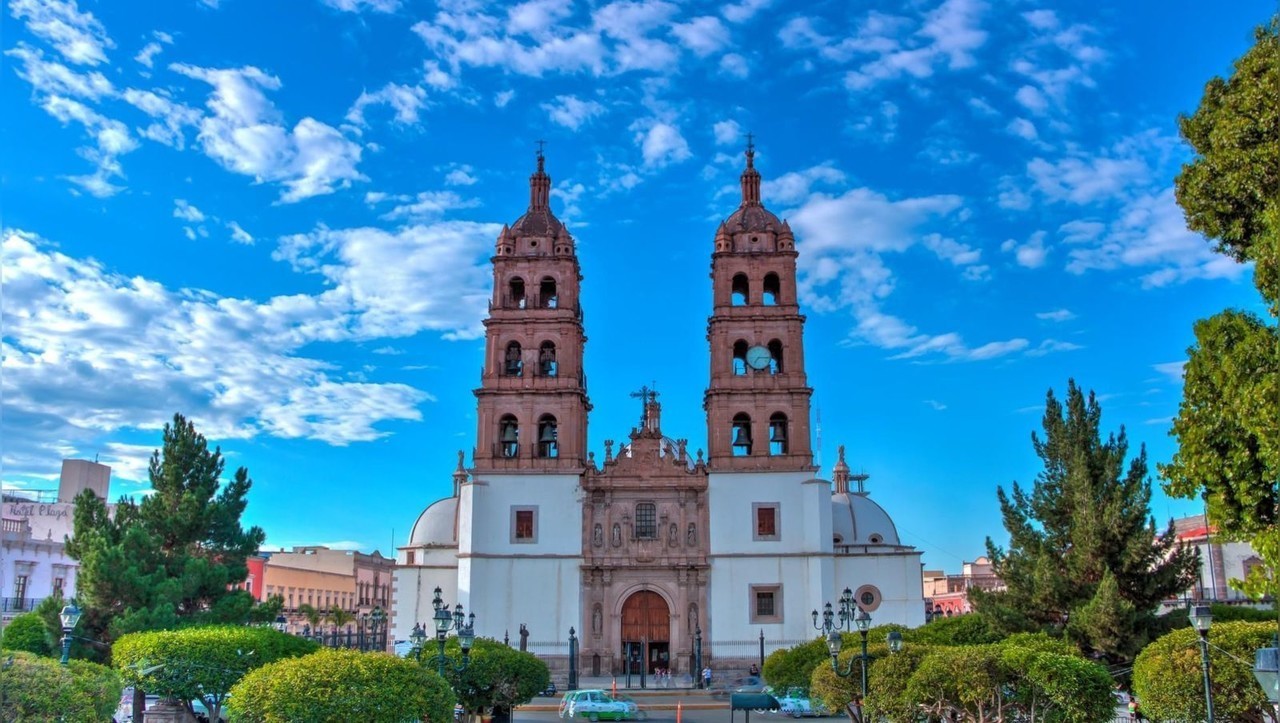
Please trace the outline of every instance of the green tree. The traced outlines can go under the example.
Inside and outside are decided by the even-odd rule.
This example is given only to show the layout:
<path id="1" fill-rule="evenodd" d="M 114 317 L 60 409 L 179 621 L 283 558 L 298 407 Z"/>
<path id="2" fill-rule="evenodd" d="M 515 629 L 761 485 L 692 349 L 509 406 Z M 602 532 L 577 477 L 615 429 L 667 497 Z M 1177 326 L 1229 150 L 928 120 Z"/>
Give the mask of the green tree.
<path id="1" fill-rule="evenodd" d="M 324 619 L 324 615 L 316 608 L 308 603 L 303 603 L 297 607 L 298 614 L 308 621 L 308 623 L 314 633 L 319 633 L 320 623 Z"/>
<path id="2" fill-rule="evenodd" d="M 911 642 L 935 645 L 957 645 L 991 643 L 1000 641 L 1003 636 L 994 629 L 986 617 L 971 613 L 949 617 L 937 617 L 906 636 Z"/>
<path id="3" fill-rule="evenodd" d="M 1177 721 L 1203 721 L 1206 715 L 1202 671 L 1202 661 L 1197 632 L 1188 626 L 1174 631 L 1149 644 L 1137 657 L 1133 671 L 1133 685 L 1144 715 L 1152 720 Z M 1270 705 L 1252 673 L 1250 662 L 1257 648 L 1269 646 L 1275 630 L 1275 622 L 1257 623 L 1238 621 L 1219 623 L 1215 621 L 1209 631 L 1211 683 L 1216 719 L 1249 723 L 1274 723 L 1277 719 L 1275 708 Z"/>
<path id="4" fill-rule="evenodd" d="M 109 668 L 82 660 L 71 660 L 68 666 L 60 665 L 57 660 L 24 652 L 6 653 L 0 664 L 0 720 L 27 723 L 96 723 L 110 719 L 119 702 L 123 686 L 117 674 Z"/>
<path id="5" fill-rule="evenodd" d="M 229 481 L 222 478 L 224 461 L 218 448 L 212 450 L 193 424 L 179 414 L 163 429 L 163 446 L 152 455 L 149 472 L 153 493 L 136 503 L 124 497 L 111 516 L 102 500 L 86 490 L 77 497 L 74 518 L 74 535 L 67 543 L 68 553 L 80 563 L 76 589 L 84 615 L 80 625 L 83 636 L 107 643 L 130 631 L 173 628 L 181 621 L 241 623 L 248 618 L 253 602 L 248 592 L 230 588 L 247 576 L 246 557 L 257 550 L 266 537 L 257 526 L 246 530 L 239 524 L 251 485 L 247 470 L 240 467 Z"/>
<path id="6" fill-rule="evenodd" d="M 295 721 L 314 723 L 347 723 L 352 720 L 367 723 L 401 723 L 408 721 L 452 722 L 454 697 L 447 683 L 434 672 L 411 660 L 400 659 L 385 653 L 365 653 L 349 650 L 325 649 L 307 656 L 283 660 L 260 667 L 248 673 L 232 689 L 226 706 L 233 720 L 249 723 L 291 723 Z"/>
<path id="7" fill-rule="evenodd" d="M 24 651 L 43 656 L 49 656 L 53 654 L 54 648 L 54 642 L 50 637 L 43 620 L 38 614 L 31 612 L 15 616 L 3 630 L 3 636 L 0 640 L 0 649 L 16 651 Z"/>
<path id="8" fill-rule="evenodd" d="M 341 628 L 354 620 L 356 615 L 343 609 L 337 605 L 333 605 L 325 616 L 337 628 Z"/>
<path id="9" fill-rule="evenodd" d="M 546 664 L 531 653 L 523 652 L 489 639 L 475 638 L 470 654 L 470 662 L 461 672 L 456 669 L 461 663 L 461 651 L 456 638 L 449 638 L 446 647 L 445 676 L 464 709 L 470 713 L 508 709 L 529 702 L 547 687 L 551 677 Z M 436 649 L 429 641 L 421 652 L 420 663 L 425 669 L 435 672 L 438 664 L 432 654 Z"/>
<path id="10" fill-rule="evenodd" d="M 1189 587 L 1199 564 L 1195 549 L 1180 546 L 1171 524 L 1159 536 L 1149 512 L 1150 491 L 1145 448 L 1126 463 L 1128 444 L 1124 429 L 1103 439 L 1100 428 L 1101 408 L 1092 392 L 1087 395 L 1071 380 L 1064 405 L 1049 390 L 1043 419 L 1044 437 L 1032 434 L 1033 447 L 1045 466 L 1028 492 L 1015 482 L 1009 495 L 1000 487 L 996 492 L 1010 540 L 1007 551 L 988 539 L 987 543 L 994 570 L 1006 584 L 1007 590 L 973 595 L 977 609 L 1000 629 L 1065 632 L 1087 651 L 1115 661 L 1130 660 L 1143 647 L 1155 625 L 1159 602 Z"/>
<path id="11" fill-rule="evenodd" d="M 829 660 L 829 654 L 825 638 L 819 638 L 788 648 L 775 650 L 766 658 L 762 671 L 763 679 L 776 690 L 785 690 L 791 687 L 808 687 L 815 668 Z"/>
<path id="12" fill-rule="evenodd" d="M 217 720 L 227 693 L 248 671 L 279 660 L 309 654 L 320 648 L 316 643 L 266 627 L 226 626 L 187 627 L 177 630 L 141 632 L 124 635 L 113 645 L 113 662 L 128 683 L 158 696 L 178 699 L 191 712 L 191 700 L 200 699 L 209 711 L 211 720 Z"/>

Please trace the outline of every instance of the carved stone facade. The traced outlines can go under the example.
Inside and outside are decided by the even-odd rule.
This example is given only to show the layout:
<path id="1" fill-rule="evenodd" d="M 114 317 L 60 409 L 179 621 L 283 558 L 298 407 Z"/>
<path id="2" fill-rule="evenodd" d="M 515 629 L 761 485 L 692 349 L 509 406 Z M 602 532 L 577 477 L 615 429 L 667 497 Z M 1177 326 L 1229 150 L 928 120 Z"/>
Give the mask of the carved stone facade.
<path id="1" fill-rule="evenodd" d="M 707 471 L 704 462 L 690 459 L 684 441 L 663 437 L 656 391 L 641 390 L 644 412 L 639 426 L 631 431 L 630 441 L 613 454 L 613 441 L 605 441 L 606 455 L 602 468 L 589 467 L 583 479 L 583 608 L 590 616 L 590 627 L 585 626 L 581 649 L 585 660 L 600 661 L 603 670 L 621 670 L 629 659 L 638 674 L 637 661 L 645 662 L 645 670 L 672 669 L 687 672 L 693 649 L 694 629 L 701 625 L 698 611 L 707 609 L 708 549 Z"/>

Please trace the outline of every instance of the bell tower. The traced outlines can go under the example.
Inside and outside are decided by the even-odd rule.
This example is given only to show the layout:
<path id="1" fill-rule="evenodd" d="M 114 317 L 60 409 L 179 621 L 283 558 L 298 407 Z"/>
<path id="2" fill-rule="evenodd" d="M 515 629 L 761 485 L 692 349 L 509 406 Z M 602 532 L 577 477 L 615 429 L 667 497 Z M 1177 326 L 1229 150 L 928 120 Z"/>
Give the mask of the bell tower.
<path id="1" fill-rule="evenodd" d="M 477 473 L 506 472 L 580 473 L 585 466 L 587 415 L 591 407 L 584 384 L 583 353 L 586 340 L 579 301 L 581 275 L 573 238 L 549 208 L 550 177 L 544 172 L 544 155 L 538 150 L 536 171 L 530 178 L 530 200 L 527 212 L 499 233 L 492 261 L 494 280 L 486 327 L 485 357 L 480 388 L 474 390 L 478 400 L 478 432 L 473 465 Z"/>
<path id="2" fill-rule="evenodd" d="M 789 225 L 761 205 L 761 176 L 754 166 L 754 145 L 748 140 L 745 169 L 741 175 L 741 206 L 718 227 L 712 259 L 713 311 L 707 326 L 710 345 L 710 384 L 704 396 L 710 468 L 714 471 L 814 471 L 810 435 L 810 388 L 805 374 L 803 340 L 804 316 L 800 314 L 797 298 L 795 240 Z"/>

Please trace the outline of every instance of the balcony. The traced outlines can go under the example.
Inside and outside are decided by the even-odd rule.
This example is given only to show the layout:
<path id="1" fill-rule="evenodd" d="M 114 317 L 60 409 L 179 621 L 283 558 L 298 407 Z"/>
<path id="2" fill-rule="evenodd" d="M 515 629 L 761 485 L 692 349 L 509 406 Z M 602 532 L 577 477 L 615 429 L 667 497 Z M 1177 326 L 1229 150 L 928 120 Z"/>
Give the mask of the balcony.
<path id="1" fill-rule="evenodd" d="M 7 613 L 19 613 L 32 612 L 45 598 L 24 597 L 4 597 L 0 599 L 0 612 Z"/>

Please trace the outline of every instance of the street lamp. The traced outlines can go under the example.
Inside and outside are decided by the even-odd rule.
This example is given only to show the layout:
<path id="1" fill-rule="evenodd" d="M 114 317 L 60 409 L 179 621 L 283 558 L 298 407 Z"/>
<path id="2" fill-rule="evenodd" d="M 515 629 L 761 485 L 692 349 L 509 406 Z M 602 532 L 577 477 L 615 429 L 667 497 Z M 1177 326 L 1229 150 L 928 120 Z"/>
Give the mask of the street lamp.
<path id="1" fill-rule="evenodd" d="M 858 721 L 864 721 L 862 707 L 868 690 L 867 667 L 868 662 L 867 637 L 871 622 L 871 617 L 866 611 L 854 605 L 851 592 L 846 588 L 845 594 L 840 598 L 841 608 L 839 616 L 841 623 L 838 627 L 834 621 L 835 616 L 829 603 L 824 606 L 823 623 L 819 629 L 825 632 L 833 672 L 839 677 L 848 678 L 853 677 L 855 661 L 851 658 L 847 667 L 842 669 L 839 664 L 838 659 L 843 643 L 839 627 L 847 627 L 850 619 L 860 635 L 861 649 L 858 659 L 861 675 L 860 695 L 856 701 L 856 712 Z M 899 633 L 896 642 L 889 640 L 890 649 L 901 649 L 901 637 Z M 818 613 L 815 609 L 812 614 L 815 627 L 818 627 Z"/>
<path id="2" fill-rule="evenodd" d="M 435 611 L 433 617 L 439 654 L 435 658 L 439 674 L 444 678 L 446 667 L 445 644 L 450 630 L 456 630 L 462 653 L 462 663 L 454 667 L 455 672 L 462 672 L 469 664 L 469 653 L 474 641 L 474 629 L 475 613 L 465 616 L 461 604 L 457 604 L 451 614 L 449 607 L 443 602 L 441 588 L 434 589 L 433 607 Z M 421 634 L 425 639 L 425 631 Z"/>
<path id="3" fill-rule="evenodd" d="M 1206 705 L 1207 723 L 1214 723 L 1214 712 L 1211 688 L 1208 636 L 1212 620 L 1211 607 L 1206 604 L 1195 605 L 1191 613 L 1192 622 L 1199 636 L 1202 660 L 1203 678 Z"/>
<path id="4" fill-rule="evenodd" d="M 78 623 L 82 615 L 81 610 L 72 602 L 62 608 L 60 615 L 60 619 L 63 632 L 61 665 L 67 665 L 69 661 L 70 646 L 72 638 L 72 632 Z"/>

